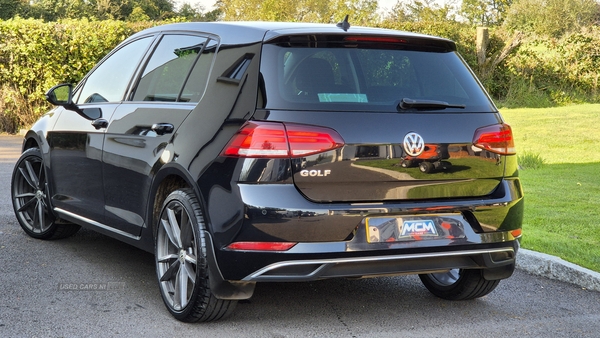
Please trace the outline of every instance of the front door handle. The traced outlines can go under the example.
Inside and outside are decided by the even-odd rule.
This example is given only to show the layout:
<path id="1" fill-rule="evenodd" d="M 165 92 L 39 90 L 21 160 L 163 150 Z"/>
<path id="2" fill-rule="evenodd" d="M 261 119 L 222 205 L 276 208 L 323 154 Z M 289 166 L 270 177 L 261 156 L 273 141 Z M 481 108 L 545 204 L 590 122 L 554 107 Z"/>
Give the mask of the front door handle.
<path id="1" fill-rule="evenodd" d="M 97 130 L 98 130 L 102 128 L 107 128 L 109 123 L 108 122 L 107 120 L 99 118 L 93 121 L 92 121 L 91 125 Z"/>
<path id="2" fill-rule="evenodd" d="M 174 127 L 172 124 L 168 123 L 156 123 L 151 126 L 151 130 L 155 132 L 158 135 L 170 134 L 174 131 Z"/>

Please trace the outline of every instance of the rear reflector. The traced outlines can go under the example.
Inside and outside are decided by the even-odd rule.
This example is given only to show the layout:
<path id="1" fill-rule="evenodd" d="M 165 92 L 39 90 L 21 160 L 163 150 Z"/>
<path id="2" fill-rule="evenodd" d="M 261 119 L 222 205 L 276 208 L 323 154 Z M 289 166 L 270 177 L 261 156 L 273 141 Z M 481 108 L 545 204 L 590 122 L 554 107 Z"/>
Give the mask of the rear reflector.
<path id="1" fill-rule="evenodd" d="M 517 230 L 512 230 L 511 233 L 514 238 L 518 238 L 522 236 L 522 229 L 515 229 Z"/>
<path id="2" fill-rule="evenodd" d="M 298 124 L 290 123 L 249 121 L 244 124 L 241 128 L 233 137 L 223 151 L 221 155 L 233 157 L 249 157 L 288 158 L 301 157 L 336 149 L 343 146 L 344 142 L 340 135 L 334 130 L 329 128 Z"/>
<path id="3" fill-rule="evenodd" d="M 515 149 L 512 131 L 510 126 L 506 124 L 499 124 L 476 129 L 473 141 L 474 146 L 495 153 L 503 155 L 511 155 L 515 154 Z"/>
<path id="4" fill-rule="evenodd" d="M 241 251 L 286 251 L 290 249 L 298 243 L 292 242 L 235 242 L 227 246 L 227 249 Z"/>

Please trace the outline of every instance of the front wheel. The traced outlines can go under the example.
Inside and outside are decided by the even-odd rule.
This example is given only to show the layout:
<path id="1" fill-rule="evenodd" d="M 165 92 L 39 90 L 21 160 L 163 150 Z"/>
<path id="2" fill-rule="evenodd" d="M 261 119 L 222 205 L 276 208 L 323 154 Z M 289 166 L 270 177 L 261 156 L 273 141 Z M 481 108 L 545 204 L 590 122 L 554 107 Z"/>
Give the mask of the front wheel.
<path id="1" fill-rule="evenodd" d="M 494 290 L 501 280 L 485 280 L 481 270 L 471 269 L 453 269 L 446 272 L 440 273 L 424 274 L 418 275 L 425 287 L 434 295 L 443 299 L 452 300 L 469 300 L 485 296 Z"/>
<path id="2" fill-rule="evenodd" d="M 47 176 L 41 152 L 36 148 L 30 148 L 23 153 L 17 162 L 14 169 L 11 182 L 11 195 L 14 211 L 20 225 L 29 236 L 40 239 L 58 239 L 68 237 L 74 234 L 80 229 L 80 225 L 70 224 L 58 223 L 50 207 Z"/>
<path id="3" fill-rule="evenodd" d="M 177 319 L 184 322 L 209 321 L 219 320 L 230 315 L 238 301 L 217 299 L 211 292 L 209 280 L 206 243 L 204 218 L 198 201 L 191 189 L 181 189 L 173 192 L 167 197 L 163 205 L 157 227 L 155 251 L 156 259 L 156 269 L 162 298 L 170 313 Z"/>

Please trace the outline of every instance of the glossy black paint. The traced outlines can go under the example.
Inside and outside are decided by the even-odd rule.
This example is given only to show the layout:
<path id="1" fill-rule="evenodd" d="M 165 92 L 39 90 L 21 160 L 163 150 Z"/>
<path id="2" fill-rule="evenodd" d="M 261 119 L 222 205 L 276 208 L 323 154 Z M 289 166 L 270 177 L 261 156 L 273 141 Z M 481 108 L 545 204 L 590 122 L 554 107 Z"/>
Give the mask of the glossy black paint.
<path id="1" fill-rule="evenodd" d="M 81 109 L 99 109 L 107 125 L 96 129 L 91 120 L 61 106 L 44 115 L 25 136 L 24 149 L 36 146 L 42 150 L 51 184 L 51 203 L 58 217 L 77 223 L 149 251 L 153 253 L 156 218 L 165 195 L 176 188 L 191 187 L 195 192 L 205 213 L 210 241 L 212 289 L 222 298 L 248 298 L 252 293 L 248 283 L 264 280 L 307 280 L 330 277 L 428 272 L 457 267 L 486 268 L 496 271 L 496 278 L 507 278 L 512 270 L 519 243 L 509 231 L 522 228 L 523 195 L 518 176 L 515 156 L 504 156 L 472 150 L 472 137 L 477 128 L 503 122 L 490 100 L 489 110 L 480 113 L 398 112 L 393 105 L 389 111 L 369 112 L 298 111 L 264 109 L 266 102 L 261 66 L 263 40 L 306 34 L 400 35 L 417 43 L 428 43 L 448 51 L 456 50 L 452 41 L 413 34 L 351 27 L 348 33 L 329 25 L 296 25 L 273 23 L 190 23 L 157 27 L 138 33 L 125 42 L 148 36 L 154 41 L 141 59 L 140 67 L 144 66 L 162 34 L 198 34 L 216 42 L 206 89 L 197 103 L 130 101 L 141 70 L 137 69 L 121 102 L 78 104 Z M 223 148 L 244 123 L 251 119 L 326 126 L 336 130 L 346 142 L 342 149 L 296 159 L 232 158 L 220 156 Z M 463 240 L 429 240 L 389 244 L 366 243 L 363 223 L 366 216 L 435 215 L 439 213 L 450 213 L 462 216 L 467 233 Z M 470 164 L 455 165 L 455 169 L 425 177 L 417 175 L 415 167 L 397 175 L 360 164 L 382 161 L 400 161 L 405 155 L 401 146 L 404 135 L 412 131 L 418 131 L 428 143 L 448 148 L 449 162 Z M 301 243 L 287 252 L 253 252 L 228 250 L 227 245 L 237 241 L 288 241 Z M 271 264 L 309 259 L 315 262 L 277 268 L 276 279 L 252 275 Z M 326 260 L 353 260 L 356 264 L 337 263 L 345 272 L 311 273 Z M 242 59 L 251 61 L 240 79 L 226 78 L 232 67 Z M 507 251 L 507 257 L 495 262 L 488 250 Z M 368 258 L 403 256 L 411 259 L 394 258 L 375 264 Z M 445 260 L 435 259 L 429 254 L 453 253 Z"/>

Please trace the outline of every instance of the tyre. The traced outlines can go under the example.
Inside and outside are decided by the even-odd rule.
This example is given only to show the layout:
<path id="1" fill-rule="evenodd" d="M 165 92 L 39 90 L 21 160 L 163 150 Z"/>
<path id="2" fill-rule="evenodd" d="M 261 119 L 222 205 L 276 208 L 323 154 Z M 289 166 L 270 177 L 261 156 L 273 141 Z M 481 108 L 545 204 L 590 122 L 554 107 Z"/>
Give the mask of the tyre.
<path id="1" fill-rule="evenodd" d="M 419 164 L 419 170 L 424 173 L 429 173 L 434 170 L 434 166 L 432 163 L 428 162 L 422 162 L 420 163 Z"/>
<path id="2" fill-rule="evenodd" d="M 73 235 L 80 229 L 79 225 L 67 223 L 58 223 L 56 218 L 51 209 L 49 200 L 48 183 L 43 159 L 38 148 L 30 148 L 23 153 L 17 162 L 13 171 L 11 183 L 11 197 L 15 214 L 21 227 L 29 236 L 39 239 L 58 239 L 68 237 Z"/>
<path id="3" fill-rule="evenodd" d="M 217 320 L 227 317 L 235 308 L 237 301 L 217 299 L 211 292 L 210 287 L 207 260 L 207 249 L 204 236 L 205 230 L 204 218 L 198 201 L 191 189 L 181 189 L 173 192 L 168 196 L 163 204 L 158 222 L 155 239 L 156 268 L 160 291 L 163 301 L 170 312 L 176 319 L 186 322 L 193 322 L 200 321 L 204 322 Z"/>
<path id="4" fill-rule="evenodd" d="M 452 300 L 469 300 L 485 296 L 494 290 L 501 280 L 488 280 L 484 279 L 481 270 L 471 269 L 453 269 L 447 272 L 441 273 L 424 274 L 418 275 L 425 287 L 434 295 L 443 299 Z"/>
<path id="5" fill-rule="evenodd" d="M 408 168 L 412 166 L 413 164 L 412 160 L 402 160 L 400 164 L 402 168 Z"/>

